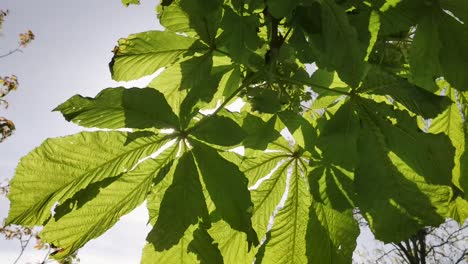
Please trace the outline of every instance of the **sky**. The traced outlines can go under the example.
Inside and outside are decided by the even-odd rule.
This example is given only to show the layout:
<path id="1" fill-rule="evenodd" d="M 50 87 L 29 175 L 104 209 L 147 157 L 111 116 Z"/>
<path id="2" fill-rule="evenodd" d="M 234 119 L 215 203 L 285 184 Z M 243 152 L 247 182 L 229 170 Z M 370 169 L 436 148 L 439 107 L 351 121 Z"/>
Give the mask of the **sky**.
<path id="1" fill-rule="evenodd" d="M 22 52 L 0 59 L 0 77 L 13 74 L 18 76 L 20 85 L 18 91 L 10 93 L 6 99 L 11 103 L 8 109 L 0 108 L 0 116 L 4 116 L 14 121 L 17 129 L 12 136 L 0 144 L 0 182 L 12 177 L 16 165 L 20 158 L 39 145 L 47 138 L 69 135 L 81 131 L 79 127 L 65 121 L 59 113 L 50 111 L 75 94 L 94 96 L 103 88 L 121 86 L 130 87 L 134 86 L 143 87 L 152 78 L 144 78 L 136 82 L 120 83 L 111 80 L 108 64 L 113 54 L 112 50 L 120 38 L 131 34 L 149 30 L 162 29 L 158 22 L 154 11 L 157 1 L 151 0 L 143 0 L 140 6 L 123 7 L 119 0 L 82 0 L 78 1 L 48 0 L 35 1 L 29 0 L 1 0 L 0 9 L 10 11 L 5 21 L 0 39 L 0 55 L 14 49 L 18 44 L 18 34 L 31 29 L 37 38 Z M 150 228 L 146 225 L 148 217 L 145 207 L 141 206 L 129 215 L 125 216 L 111 229 L 99 238 L 91 241 L 78 252 L 82 264 L 109 263 L 139 263 L 142 248 Z M 19 246 L 16 241 L 5 241 L 0 238 L 0 263 L 12 263 L 19 252 Z M 26 252 L 19 263 L 36 263 L 42 259 L 45 253 L 31 249 Z M 9 203 L 6 198 L 0 197 L 0 220 L 7 216 Z M 372 247 L 376 242 L 365 242 L 365 247 Z M 363 240 L 370 241 L 370 236 L 368 230 Z M 363 236 L 360 240 L 362 245 Z"/>
<path id="2" fill-rule="evenodd" d="M 76 93 L 94 97 L 102 88 L 120 86 L 143 86 L 148 82 L 148 78 L 135 83 L 119 83 L 111 80 L 108 64 L 113 54 L 112 50 L 119 39 L 133 33 L 157 29 L 161 29 L 154 11 L 157 1 L 146 0 L 139 6 L 124 7 L 119 0 L 82 0 L 78 1 L 48 0 L 35 1 L 27 0 L 0 0 L 0 9 L 11 11 L 5 20 L 0 41 L 0 55 L 14 49 L 18 44 L 18 34 L 31 29 L 37 37 L 22 53 L 16 53 L 0 60 L 0 77 L 13 74 L 18 76 L 20 85 L 18 90 L 9 94 L 6 98 L 10 105 L 8 109 L 0 108 L 0 116 L 4 116 L 14 121 L 17 129 L 13 135 L 0 144 L 0 182 L 11 177 L 20 158 L 39 145 L 47 138 L 69 135 L 81 131 L 81 128 L 65 121 L 59 113 L 50 111 Z M 105 263 L 138 263 L 145 240 L 146 234 L 150 229 L 147 225 L 147 215 L 145 207 L 141 207 L 132 213 L 122 218 L 120 222 L 100 238 L 89 242 L 80 252 L 81 264 Z M 0 239 L 0 263 L 12 263 L 19 252 L 19 246 L 16 241 L 5 241 Z M 19 263 L 38 262 L 44 254 L 35 250 L 29 250 Z M 3 196 L 0 200 L 0 220 L 7 216 L 8 209 L 8 200 Z"/>

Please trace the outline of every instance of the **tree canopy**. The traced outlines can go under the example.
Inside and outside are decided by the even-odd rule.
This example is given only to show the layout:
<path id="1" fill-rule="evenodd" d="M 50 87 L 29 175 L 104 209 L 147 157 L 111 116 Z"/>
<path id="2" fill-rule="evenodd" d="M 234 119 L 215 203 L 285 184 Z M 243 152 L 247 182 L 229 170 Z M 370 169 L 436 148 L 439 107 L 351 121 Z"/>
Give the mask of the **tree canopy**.
<path id="1" fill-rule="evenodd" d="M 93 98 L 76 95 L 55 108 L 68 121 L 97 130 L 48 140 L 21 159 L 11 183 L 8 223 L 26 226 L 44 225 L 40 238 L 56 247 L 55 258 L 63 259 L 108 230 L 123 216 L 146 201 L 152 227 L 142 254 L 143 263 L 350 263 L 359 231 L 352 211 L 358 207 L 377 239 L 387 242 L 398 242 L 412 237 L 424 226 L 437 226 L 450 217 L 462 223 L 468 216 L 468 146 L 466 117 L 468 113 L 468 2 L 463 0 L 377 0 L 373 1 L 305 0 L 163 0 L 156 9 L 158 19 L 165 30 L 136 33 L 119 40 L 109 65 L 112 78 L 118 81 L 135 80 L 162 70 L 145 88 L 106 88 Z M 246 102 L 238 112 L 229 106 L 239 100 Z M 121 0 L 125 5 L 138 4 L 139 0 Z"/>

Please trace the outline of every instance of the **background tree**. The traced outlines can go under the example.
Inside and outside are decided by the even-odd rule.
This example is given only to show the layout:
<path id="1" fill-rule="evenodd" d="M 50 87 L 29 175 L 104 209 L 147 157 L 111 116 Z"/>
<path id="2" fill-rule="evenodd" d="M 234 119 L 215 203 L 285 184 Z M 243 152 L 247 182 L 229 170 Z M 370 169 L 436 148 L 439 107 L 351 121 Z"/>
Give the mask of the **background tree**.
<path id="1" fill-rule="evenodd" d="M 54 258 L 63 259 L 111 227 L 121 217 L 146 200 L 153 229 L 148 235 L 142 258 L 142 263 L 165 262 L 246 263 L 350 263 L 359 230 L 353 218 L 353 209 L 359 208 L 377 238 L 388 243 L 406 240 L 425 226 L 437 226 L 450 216 L 461 223 L 467 216 L 466 183 L 465 119 L 467 81 L 463 70 L 466 65 L 466 5 L 464 1 L 377 1 L 373 2 L 321 0 L 313 1 L 162 1 L 158 9 L 159 19 L 167 30 L 142 32 L 118 41 L 110 67 L 113 80 L 122 81 L 135 80 L 165 68 L 145 89 L 107 88 L 94 98 L 76 95 L 57 107 L 66 119 L 81 126 L 104 129 L 48 140 L 21 160 L 16 171 L 9 197 L 12 203 L 7 222 L 28 226 L 45 225 L 40 238 L 58 247 Z M 239 112 L 229 110 L 228 105 L 237 98 L 247 103 Z M 318 99 L 305 109 L 303 102 L 311 98 L 310 88 L 318 93 Z M 313 62 L 318 68 L 311 77 L 306 70 Z M 288 130 L 293 140 L 291 144 L 280 135 Z M 230 150 L 244 149 L 242 155 Z M 214 108 L 209 114 L 199 110 Z"/>
<path id="2" fill-rule="evenodd" d="M 452 264 L 465 263 L 468 259 L 468 221 L 460 226 L 455 220 L 447 219 L 444 223 L 437 227 L 426 227 L 422 229 L 416 234 L 409 238 L 403 241 L 395 243 L 385 244 L 381 242 L 376 242 L 372 250 L 362 247 L 356 249 L 355 253 L 356 257 L 352 263 L 359 264 L 371 263 L 386 264 L 406 263 L 410 264 L 443 263 Z M 362 228 L 368 228 L 368 224 L 358 212 L 356 218 Z"/>
<path id="3" fill-rule="evenodd" d="M 6 108 L 8 107 L 8 103 L 4 98 L 12 91 L 16 91 L 19 83 L 17 78 L 14 74 L 10 76 L 0 76 L 0 105 L 2 105 Z M 14 49 L 5 54 L 0 54 L 0 59 L 11 55 L 16 52 L 22 52 L 22 49 L 26 47 L 35 37 L 31 30 L 28 30 L 24 33 L 19 34 L 19 42 L 18 46 Z M 0 133 L 1 131 L 0 139 L 0 143 L 6 138 L 11 135 L 15 128 L 14 123 L 6 118 L 0 115 Z M 9 13 L 9 10 L 0 10 L 0 33 L 2 28 L 5 18 Z"/>
<path id="4" fill-rule="evenodd" d="M 4 225 L 3 220 L 0 226 L 0 234 L 4 236 L 7 240 L 17 241 L 21 247 L 17 257 L 13 263 L 18 263 L 26 250 L 31 245 L 31 241 L 35 242 L 34 248 L 38 250 L 46 250 L 43 260 L 38 260 L 38 263 L 45 263 L 56 262 L 58 261 L 51 260 L 49 255 L 54 251 L 53 247 L 41 241 L 38 235 L 40 229 L 15 225 Z M 3 105 L 6 109 L 8 106 L 8 101 L 4 98 L 12 91 L 16 91 L 19 85 L 18 79 L 16 75 L 11 75 L 9 76 L 0 77 L 0 105 Z M 21 52 L 34 40 L 35 36 L 31 30 L 28 30 L 24 33 L 20 33 L 17 47 L 4 54 L 0 54 L 0 59 L 13 55 L 14 53 Z M 0 116 L 0 129 L 1 133 L 0 138 L 0 142 L 1 142 L 12 134 L 15 129 L 14 122 L 2 116 Z M 9 190 L 9 184 L 7 181 L 0 184 L 0 195 L 3 196 L 8 194 Z M 65 264 L 70 263 L 75 263 L 80 262 L 76 254 L 74 254 L 59 263 Z M 0 10 L 0 32 L 5 21 L 5 17 L 9 14 L 9 10 Z"/>

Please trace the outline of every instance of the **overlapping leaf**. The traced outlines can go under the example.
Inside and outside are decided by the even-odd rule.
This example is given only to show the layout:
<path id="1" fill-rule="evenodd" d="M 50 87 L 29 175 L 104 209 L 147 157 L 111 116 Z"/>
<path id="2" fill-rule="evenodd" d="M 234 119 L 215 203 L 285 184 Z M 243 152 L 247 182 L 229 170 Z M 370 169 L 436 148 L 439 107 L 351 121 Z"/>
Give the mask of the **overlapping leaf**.
<path id="1" fill-rule="evenodd" d="M 148 192 L 152 185 L 152 182 L 160 168 L 175 155 L 175 147 L 173 146 L 155 160 L 151 160 L 141 165 L 133 171 L 118 176 L 114 179 L 106 186 L 106 180 L 89 185 L 83 190 L 79 192 L 73 197 L 57 208 L 54 217 L 46 224 L 44 230 L 40 233 L 41 238 L 61 249 L 54 257 L 59 258 L 64 257 L 82 247 L 86 242 L 102 234 L 115 224 L 122 216 L 130 212 L 144 201 Z M 81 201 L 86 198 L 91 199 L 94 195 L 98 195 L 97 199 L 93 199 L 88 202 Z M 62 210 L 68 211 L 64 216 Z M 69 208 L 61 208 L 66 206 Z"/>
<path id="2" fill-rule="evenodd" d="M 63 203 L 81 190 L 94 183 L 100 182 L 108 178 L 115 177 L 133 168 L 142 157 L 148 156 L 160 148 L 165 141 L 162 137 L 148 133 L 138 133 L 130 134 L 119 132 L 84 132 L 71 136 L 47 140 L 39 147 L 23 158 L 18 166 L 15 177 L 11 183 L 13 187 L 8 197 L 12 203 L 7 222 L 29 226 L 42 224 L 51 216 L 51 209 L 56 202 Z"/>
<path id="3" fill-rule="evenodd" d="M 468 52 L 463 44 L 468 40 L 468 27 L 465 21 L 459 19 L 468 19 L 465 14 L 467 9 L 466 4 L 462 4 L 463 1 L 445 1 L 444 5 L 449 8 L 448 13 L 437 5 L 429 6 L 421 5 L 425 11 L 423 16 L 419 19 L 413 45 L 410 54 L 411 71 L 417 84 L 435 90 L 435 78 L 443 76 L 455 87 L 460 90 L 468 90 L 468 79 L 464 70 L 467 66 L 468 56 Z M 460 18 L 450 15 L 449 12 L 455 12 Z"/>
<path id="4" fill-rule="evenodd" d="M 188 51 L 194 44 L 196 39 L 191 38 L 164 31 L 150 31 L 131 35 L 126 38 L 120 39 L 115 51 L 114 56 L 110 64 L 111 73 L 114 80 L 123 81 L 134 80 L 153 73 L 163 67 L 170 65 L 179 59 L 181 55 Z"/>
<path id="5" fill-rule="evenodd" d="M 75 96 L 56 108 L 68 120 L 83 126 L 111 129 L 132 128 L 143 130 L 135 133 L 113 131 L 87 132 L 47 141 L 22 159 L 11 183 L 9 223 L 45 226 L 40 238 L 62 249 L 54 256 L 60 260 L 108 230 L 118 219 L 146 200 L 152 227 L 143 252 L 142 263 L 327 263 L 350 263 L 358 231 L 351 210 L 358 206 L 378 239 L 394 243 L 410 236 L 426 225 L 438 225 L 446 217 L 454 217 L 461 223 L 467 216 L 468 162 L 466 117 L 468 113 L 466 87 L 466 4 L 451 0 L 440 0 L 440 5 L 428 5 L 425 0 L 363 2 L 359 1 L 241 1 L 163 0 L 159 8 L 159 19 L 167 31 L 152 31 L 135 34 L 120 40 L 110 66 L 114 80 L 134 80 L 165 68 L 145 89 L 106 88 L 94 98 Z M 239 115 L 220 108 L 211 115 L 199 112 L 202 107 L 224 106 L 238 96 L 251 102 Z M 301 98 L 307 98 L 308 87 L 319 94 L 311 109 L 334 107 L 321 118 L 302 111 Z M 448 98 L 433 94 L 434 79 L 442 76 L 455 87 L 444 90 Z M 433 118 L 426 134 L 418 127 L 415 116 Z M 153 135 L 154 129 L 173 128 L 175 132 L 167 136 Z M 310 78 L 304 68 L 313 61 L 319 68 Z M 227 147 L 244 146 L 244 156 L 229 152 Z M 268 61 L 272 48 L 280 52 L 274 63 Z M 281 135 L 287 130 L 293 136 L 288 143 Z M 393 104 L 380 103 L 387 97 L 395 99 Z M 127 0 L 126 5 L 139 2 Z"/>
<path id="6" fill-rule="evenodd" d="M 356 29 L 350 23 L 344 9 L 333 0 L 326 0 L 324 1 L 318 1 L 319 5 L 299 9 L 298 14 L 298 18 L 305 31 L 309 33 L 314 44 L 320 51 L 317 60 L 320 66 L 327 69 L 337 71 L 341 79 L 353 87 L 357 87 L 363 75 L 365 66 L 364 59 L 365 59 L 367 46 L 360 43 Z M 317 21 L 316 17 L 322 20 Z"/>
<path id="7" fill-rule="evenodd" d="M 393 111 L 396 124 L 391 126 L 391 121 L 386 121 L 384 117 L 391 112 L 382 105 L 378 105 L 365 100 L 361 105 L 360 116 L 364 124 L 360 131 L 358 142 L 358 151 L 359 157 L 356 169 L 355 182 L 360 207 L 368 219 L 371 227 L 375 233 L 376 237 L 384 241 L 401 241 L 421 228 L 426 225 L 437 225 L 443 221 L 442 215 L 445 214 L 452 196 L 451 187 L 437 184 L 450 184 L 452 161 L 447 161 L 447 157 L 453 157 L 453 147 L 445 142 L 449 139 L 442 135 L 414 134 L 418 129 L 414 121 L 412 127 L 408 125 L 407 115 L 402 112 Z M 421 147 L 428 148 L 437 147 L 433 150 L 425 151 Z M 402 151 L 408 153 L 418 150 L 416 154 L 406 155 Z M 441 170 L 433 175 L 431 169 Z M 405 137 L 397 139 L 396 134 Z M 441 154 L 446 150 L 448 154 Z"/>
<path id="8" fill-rule="evenodd" d="M 381 95 L 388 95 L 402 104 L 411 111 L 425 118 L 432 118 L 443 112 L 450 104 L 450 100 L 444 97 L 436 95 L 418 87 L 413 85 L 406 80 L 397 76 L 391 74 L 383 70 L 376 67 L 373 67 L 369 72 L 360 89 L 360 91 Z"/>
<path id="9" fill-rule="evenodd" d="M 134 88 L 130 89 L 120 88 L 110 88 L 102 91 L 94 98 L 83 97 L 79 95 L 74 96 L 53 110 L 62 112 L 67 121 L 71 121 L 85 127 L 110 128 L 110 129 L 123 128 L 178 128 L 178 120 L 171 108 L 166 101 L 163 94 L 153 89 L 145 88 L 147 89 Z"/>

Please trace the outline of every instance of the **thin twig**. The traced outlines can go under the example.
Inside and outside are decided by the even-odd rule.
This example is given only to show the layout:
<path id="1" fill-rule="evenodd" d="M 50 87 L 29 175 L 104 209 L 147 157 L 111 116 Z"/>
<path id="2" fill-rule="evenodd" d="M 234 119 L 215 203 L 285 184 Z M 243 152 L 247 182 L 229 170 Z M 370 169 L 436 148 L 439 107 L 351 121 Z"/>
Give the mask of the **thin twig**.
<path id="1" fill-rule="evenodd" d="M 21 47 L 21 45 L 19 45 L 16 49 L 12 50 L 5 54 L 1 55 L 0 54 L 0 58 L 3 58 L 8 56 L 16 52 L 22 52 Z"/>

